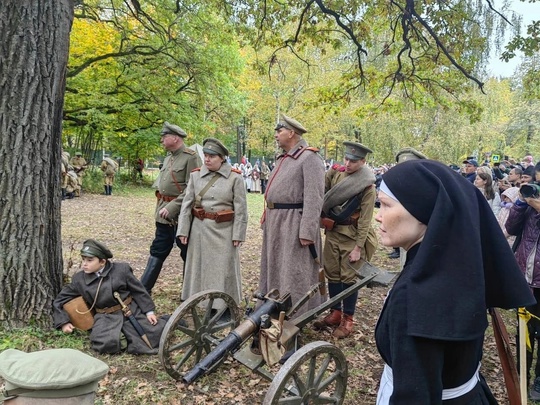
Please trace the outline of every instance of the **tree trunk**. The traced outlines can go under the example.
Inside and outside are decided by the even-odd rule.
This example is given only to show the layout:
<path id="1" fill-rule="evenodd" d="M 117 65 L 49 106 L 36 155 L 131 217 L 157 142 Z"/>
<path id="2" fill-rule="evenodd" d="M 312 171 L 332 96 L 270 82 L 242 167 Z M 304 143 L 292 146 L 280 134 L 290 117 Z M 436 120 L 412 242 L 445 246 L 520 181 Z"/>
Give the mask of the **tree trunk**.
<path id="1" fill-rule="evenodd" d="M 0 327 L 19 327 L 31 323 L 45 326 L 50 324 L 52 301 L 62 286 L 62 264 L 60 222 L 60 163 L 63 102 L 65 86 L 65 75 L 69 49 L 69 35 L 73 19 L 74 5 L 72 0 L 2 0 L 0 4 L 0 167 Z"/>

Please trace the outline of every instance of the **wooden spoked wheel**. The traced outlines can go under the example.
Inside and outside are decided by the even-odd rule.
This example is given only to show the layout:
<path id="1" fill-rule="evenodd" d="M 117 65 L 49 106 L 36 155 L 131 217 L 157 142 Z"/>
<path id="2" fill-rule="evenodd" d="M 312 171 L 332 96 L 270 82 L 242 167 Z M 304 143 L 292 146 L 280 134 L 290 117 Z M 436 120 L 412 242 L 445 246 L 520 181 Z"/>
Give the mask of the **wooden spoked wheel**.
<path id="1" fill-rule="evenodd" d="M 263 403 L 265 405 L 286 404 L 290 405 L 297 404 L 342 404 L 344 400 L 347 386 L 348 370 L 347 363 L 344 355 L 339 348 L 327 342 L 317 341 L 304 346 L 294 353 L 280 369 L 270 386 Z"/>
<path id="2" fill-rule="evenodd" d="M 228 294 L 215 290 L 206 290 L 194 295 L 180 305 L 168 320 L 161 337 L 159 351 L 159 358 L 167 373 L 176 380 L 181 380 L 184 374 L 190 370 L 216 346 L 234 329 L 238 326 L 241 316 L 237 303 Z"/>

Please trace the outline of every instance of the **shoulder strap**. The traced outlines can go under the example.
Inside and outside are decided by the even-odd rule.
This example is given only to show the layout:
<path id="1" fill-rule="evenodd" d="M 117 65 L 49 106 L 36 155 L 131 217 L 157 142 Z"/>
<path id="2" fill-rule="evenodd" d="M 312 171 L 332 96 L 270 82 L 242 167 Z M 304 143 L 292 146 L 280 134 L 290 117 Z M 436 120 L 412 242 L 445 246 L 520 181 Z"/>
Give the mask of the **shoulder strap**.
<path id="1" fill-rule="evenodd" d="M 195 200 L 195 205 L 196 207 L 200 207 L 202 198 L 204 195 L 210 188 L 218 179 L 220 177 L 219 173 L 215 173 L 213 177 L 199 193 L 196 197 Z"/>

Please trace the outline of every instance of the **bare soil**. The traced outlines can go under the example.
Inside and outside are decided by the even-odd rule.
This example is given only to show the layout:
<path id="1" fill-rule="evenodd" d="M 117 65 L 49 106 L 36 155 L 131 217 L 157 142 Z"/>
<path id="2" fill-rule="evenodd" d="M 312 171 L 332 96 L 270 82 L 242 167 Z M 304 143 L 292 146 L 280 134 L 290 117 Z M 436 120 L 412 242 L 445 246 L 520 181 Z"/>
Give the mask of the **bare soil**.
<path id="1" fill-rule="evenodd" d="M 261 403 L 270 383 L 229 358 L 217 371 L 189 386 L 173 380 L 164 370 L 158 356 L 106 355 L 102 356 L 93 354 L 109 364 L 112 371 L 101 381 L 98 393 L 98 404 L 254 404 Z M 66 274 L 71 275 L 78 269 L 80 259 L 78 253 L 83 241 L 90 237 L 106 242 L 114 254 L 114 260 L 130 262 L 137 276 L 141 275 L 145 267 L 154 233 L 153 215 L 156 200 L 150 190 L 135 195 L 116 195 L 110 196 L 85 194 L 81 197 L 62 202 L 62 236 L 65 270 Z M 341 340 L 335 340 L 329 332 L 316 332 L 307 327 L 302 333 L 304 343 L 316 340 L 325 340 L 333 343 L 345 353 L 349 364 L 349 374 L 346 404 L 374 404 L 379 380 L 383 364 L 377 352 L 374 339 L 374 328 L 388 288 L 361 288 L 357 305 L 356 328 L 354 336 Z M 261 243 L 261 232 L 258 225 L 262 204 L 262 195 L 249 194 L 247 199 L 251 215 L 246 242 L 241 249 L 241 259 L 244 295 L 249 296 L 257 289 Z M 179 304 L 182 268 L 179 250 L 175 248 L 166 262 L 153 294 L 160 314 L 172 313 Z M 489 332 L 486 342 L 482 371 L 490 386 L 501 403 L 507 403 L 502 374 L 493 338 Z M 387 258 L 388 248 L 380 247 L 372 263 L 378 267 L 393 271 L 399 270 L 399 260 Z M 513 336 L 513 314 L 504 312 L 509 330 Z M 88 345 L 83 350 L 91 352 Z"/>

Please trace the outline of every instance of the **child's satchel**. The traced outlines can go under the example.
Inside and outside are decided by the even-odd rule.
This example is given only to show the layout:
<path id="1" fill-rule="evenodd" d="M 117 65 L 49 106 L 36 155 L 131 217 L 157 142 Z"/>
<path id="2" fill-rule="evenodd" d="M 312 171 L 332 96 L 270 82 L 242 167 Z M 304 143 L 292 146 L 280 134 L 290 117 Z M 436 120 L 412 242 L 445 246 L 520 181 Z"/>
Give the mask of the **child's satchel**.
<path id="1" fill-rule="evenodd" d="M 234 211 L 232 210 L 222 210 L 215 213 L 216 215 L 215 222 L 217 223 L 228 222 L 233 220 L 234 216 Z"/>
<path id="2" fill-rule="evenodd" d="M 64 304 L 63 308 L 68 315 L 73 326 L 81 330 L 85 331 L 91 329 L 94 323 L 93 311 L 89 309 L 88 305 L 81 296 L 75 298 Z"/>

